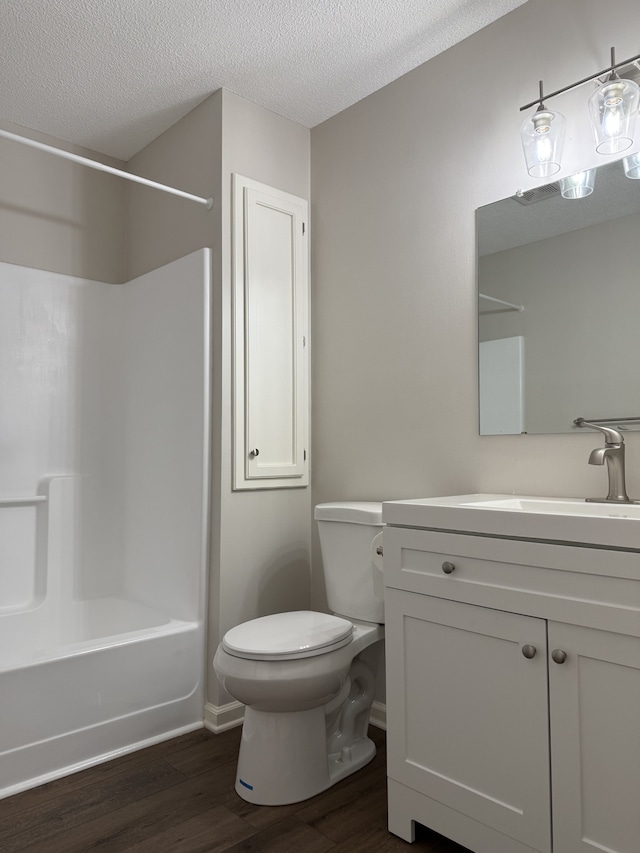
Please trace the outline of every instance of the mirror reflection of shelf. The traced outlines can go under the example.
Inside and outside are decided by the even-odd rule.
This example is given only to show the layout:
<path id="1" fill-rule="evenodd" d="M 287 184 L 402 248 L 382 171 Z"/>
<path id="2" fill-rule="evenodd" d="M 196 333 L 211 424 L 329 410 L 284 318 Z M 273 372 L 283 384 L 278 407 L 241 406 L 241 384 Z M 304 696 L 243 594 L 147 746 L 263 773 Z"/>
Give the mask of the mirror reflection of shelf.
<path id="1" fill-rule="evenodd" d="M 481 293 L 478 293 L 478 298 L 486 300 L 490 302 L 499 304 L 501 306 L 506 306 L 501 310 L 510 311 L 516 311 L 521 312 L 525 310 L 524 305 L 520 305 Z M 480 313 L 489 313 L 485 311 Z"/>

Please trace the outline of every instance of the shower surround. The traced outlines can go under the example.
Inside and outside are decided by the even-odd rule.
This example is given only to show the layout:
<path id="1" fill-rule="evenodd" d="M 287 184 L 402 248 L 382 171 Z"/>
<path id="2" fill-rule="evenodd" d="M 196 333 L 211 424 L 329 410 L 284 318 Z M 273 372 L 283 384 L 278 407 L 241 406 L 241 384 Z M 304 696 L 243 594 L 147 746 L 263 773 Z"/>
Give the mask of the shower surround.
<path id="1" fill-rule="evenodd" d="M 202 250 L 123 285 L 111 285 L 0 263 L 0 796 L 5 796 L 131 749 L 202 726 L 204 698 L 204 653 L 209 476 L 210 251 Z"/>

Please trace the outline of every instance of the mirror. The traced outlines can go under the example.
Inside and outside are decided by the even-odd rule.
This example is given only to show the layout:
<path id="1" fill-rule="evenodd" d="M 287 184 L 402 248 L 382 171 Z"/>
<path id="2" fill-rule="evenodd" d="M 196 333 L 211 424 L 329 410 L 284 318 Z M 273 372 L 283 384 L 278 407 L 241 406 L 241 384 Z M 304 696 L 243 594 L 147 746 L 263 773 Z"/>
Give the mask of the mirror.
<path id="1" fill-rule="evenodd" d="M 477 210 L 480 420 L 480 434 L 535 433 L 572 433 L 576 417 L 619 424 L 622 429 L 640 429 L 640 334 L 640 181 L 626 178 L 621 160 L 598 167 L 593 194 L 579 200 L 564 199 L 556 182 L 486 206 Z"/>

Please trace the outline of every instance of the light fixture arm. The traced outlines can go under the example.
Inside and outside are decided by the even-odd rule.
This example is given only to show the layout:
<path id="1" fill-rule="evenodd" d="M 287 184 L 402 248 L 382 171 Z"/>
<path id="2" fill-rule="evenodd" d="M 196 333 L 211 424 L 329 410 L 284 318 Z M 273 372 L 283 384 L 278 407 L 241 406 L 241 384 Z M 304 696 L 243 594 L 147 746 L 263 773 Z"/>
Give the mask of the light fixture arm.
<path id="1" fill-rule="evenodd" d="M 560 94 L 564 93 L 604 75 L 610 73 L 613 78 L 618 78 L 617 69 L 630 64 L 640 59 L 640 54 L 632 57 L 621 62 L 616 63 L 615 58 L 615 48 L 611 47 L 611 65 L 608 67 L 580 80 L 544 96 L 545 100 L 555 97 Z M 542 104 L 542 97 L 543 93 L 542 84 L 540 80 L 540 97 L 520 107 L 521 112 L 539 104 L 544 108 Z"/>

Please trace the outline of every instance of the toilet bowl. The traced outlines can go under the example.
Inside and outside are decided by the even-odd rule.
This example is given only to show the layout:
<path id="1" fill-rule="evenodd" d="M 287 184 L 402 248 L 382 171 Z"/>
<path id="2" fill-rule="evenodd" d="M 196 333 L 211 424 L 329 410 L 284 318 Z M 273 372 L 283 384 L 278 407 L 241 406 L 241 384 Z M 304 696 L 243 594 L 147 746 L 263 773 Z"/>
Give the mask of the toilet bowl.
<path id="1" fill-rule="evenodd" d="M 314 515 L 318 521 L 329 603 L 335 614 L 304 611 L 276 614 L 245 622 L 227 632 L 215 655 L 213 665 L 219 681 L 229 694 L 246 705 L 235 787 L 238 794 L 249 802 L 265 805 L 280 805 L 308 799 L 361 768 L 375 756 L 375 746 L 367 736 L 370 709 L 375 695 L 376 674 L 384 637 L 381 562 L 371 544 L 382 528 L 380 502 L 319 504 Z"/>

